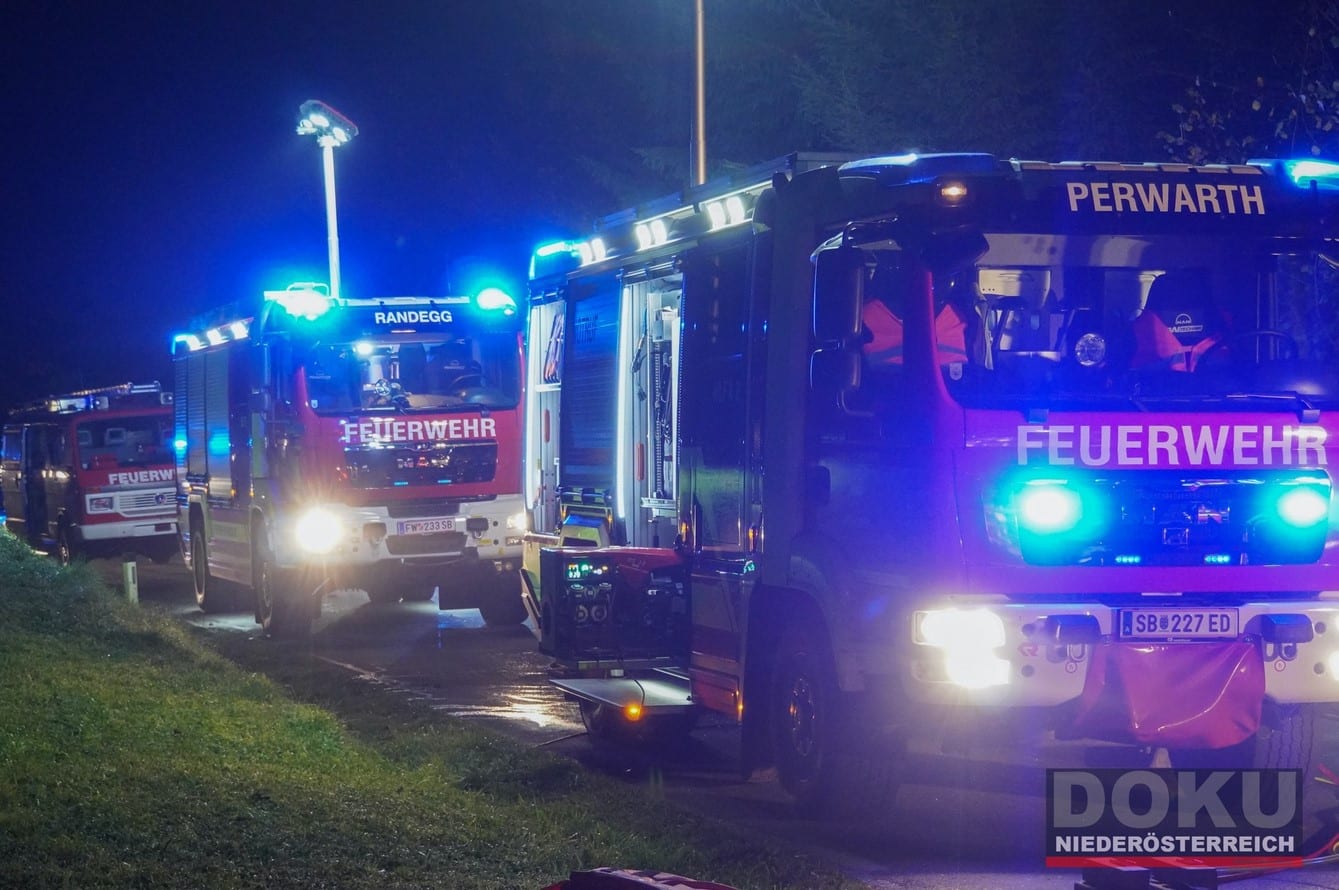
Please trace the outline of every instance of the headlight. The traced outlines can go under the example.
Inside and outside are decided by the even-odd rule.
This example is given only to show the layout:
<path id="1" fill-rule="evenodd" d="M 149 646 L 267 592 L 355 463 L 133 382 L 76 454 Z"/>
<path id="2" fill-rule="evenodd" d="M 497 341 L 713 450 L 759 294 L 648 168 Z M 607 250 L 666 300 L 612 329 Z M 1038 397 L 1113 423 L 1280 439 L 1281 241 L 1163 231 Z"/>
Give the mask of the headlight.
<path id="1" fill-rule="evenodd" d="M 993 649 L 1005 645 L 1005 629 L 1002 619 L 994 613 L 984 608 L 969 610 L 952 608 L 919 613 L 916 641 L 936 648 L 978 650 Z"/>
<path id="2" fill-rule="evenodd" d="M 522 531 L 526 531 L 528 526 L 528 514 L 525 512 L 519 512 L 508 517 L 506 521 L 506 528 L 509 530 Z"/>
<path id="3" fill-rule="evenodd" d="M 305 551 L 320 554 L 327 553 L 334 549 L 343 530 L 338 517 L 329 509 L 317 507 L 310 509 L 300 516 L 294 528 L 295 539 L 298 546 Z"/>
<path id="4" fill-rule="evenodd" d="M 88 498 L 88 511 L 91 513 L 101 513 L 112 512 L 114 504 L 114 498 L 111 496 L 96 496 Z"/>
<path id="5" fill-rule="evenodd" d="M 1004 621 L 996 614 L 984 608 L 968 610 L 951 608 L 917 613 L 915 617 L 915 642 L 942 651 L 945 676 L 953 684 L 970 690 L 1009 684 L 1011 664 L 994 651 L 1007 643 Z"/>

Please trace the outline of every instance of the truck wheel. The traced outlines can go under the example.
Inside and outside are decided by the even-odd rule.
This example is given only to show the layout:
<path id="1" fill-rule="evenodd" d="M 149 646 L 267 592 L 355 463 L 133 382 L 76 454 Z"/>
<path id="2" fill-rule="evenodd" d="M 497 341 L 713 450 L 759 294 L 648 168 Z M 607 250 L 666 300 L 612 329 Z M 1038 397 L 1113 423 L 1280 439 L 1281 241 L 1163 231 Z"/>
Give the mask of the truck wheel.
<path id="1" fill-rule="evenodd" d="M 209 570 L 207 558 L 207 550 L 202 526 L 198 521 L 191 524 L 191 565 L 196 601 L 202 611 L 212 614 L 226 611 L 235 604 L 235 588 L 231 588 L 228 583 L 214 577 Z"/>
<path id="2" fill-rule="evenodd" d="M 492 626 L 513 626 L 521 624 L 528 616 L 522 596 L 519 574 L 493 572 L 490 568 L 487 577 L 478 585 L 482 596 L 477 606 L 486 624 Z"/>
<path id="3" fill-rule="evenodd" d="M 770 689 L 769 722 L 778 777 L 784 789 L 793 797 L 797 814 L 804 818 L 835 815 L 882 819 L 893 805 L 901 779 L 899 765 L 905 754 L 903 742 L 892 738 L 876 741 L 849 716 L 855 703 L 846 701 L 839 690 L 824 643 L 814 627 L 792 624 L 782 633 Z"/>
<path id="4" fill-rule="evenodd" d="M 800 812 L 825 810 L 832 790 L 837 732 L 837 686 L 812 630 L 792 624 L 782 633 L 771 685 L 771 723 L 775 757 L 781 785 L 793 797 Z"/>
<path id="5" fill-rule="evenodd" d="M 1310 779 L 1314 763 L 1313 756 L 1315 735 L 1317 731 L 1317 717 L 1315 707 L 1306 705 L 1283 706 L 1275 713 L 1266 717 L 1256 735 L 1236 745 L 1220 749 L 1172 749 L 1168 754 L 1174 767 L 1183 768 L 1301 769 L 1304 782 Z"/>
<path id="6" fill-rule="evenodd" d="M 68 526 L 62 524 L 58 529 L 56 541 L 56 555 L 60 564 L 64 566 L 70 565 L 78 555 L 71 540 Z"/>
<path id="7" fill-rule="evenodd" d="M 289 639 L 304 637 L 310 634 L 313 617 L 313 610 L 300 594 L 294 590 L 289 575 L 276 565 L 267 540 L 263 535 L 257 535 L 255 556 L 253 566 L 258 617 L 265 635 L 270 638 Z"/>

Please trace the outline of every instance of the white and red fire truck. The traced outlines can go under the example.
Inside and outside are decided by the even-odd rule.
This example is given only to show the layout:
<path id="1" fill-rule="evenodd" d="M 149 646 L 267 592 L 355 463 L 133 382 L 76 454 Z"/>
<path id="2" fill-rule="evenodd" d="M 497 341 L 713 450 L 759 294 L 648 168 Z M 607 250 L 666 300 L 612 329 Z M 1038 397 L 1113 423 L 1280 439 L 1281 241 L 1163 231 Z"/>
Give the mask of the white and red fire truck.
<path id="1" fill-rule="evenodd" d="M 331 298 L 320 286 L 265 293 L 254 305 L 228 308 L 201 320 L 175 339 L 177 460 L 181 538 L 194 578 L 197 601 L 205 611 L 230 608 L 243 590 L 268 634 L 286 636 L 308 633 L 324 593 L 339 587 L 362 587 L 374 602 L 430 599 L 437 587 L 440 608 L 478 607 L 488 623 L 520 623 L 526 615 L 514 592 L 525 516 L 519 490 L 521 399 L 521 315 L 511 297 L 491 287 L 472 297 Z"/>
<path id="2" fill-rule="evenodd" d="M 1008 161 L 982 154 L 878 156 L 835 164 L 803 155 L 604 220 L 592 237 L 537 249 L 530 297 L 526 491 L 534 519 L 521 575 L 560 687 L 579 700 L 591 728 L 685 725 L 701 709 L 741 724 L 746 767 L 775 765 L 784 784 L 802 803 L 895 784 L 899 746 L 932 730 L 989 746 L 1001 737 L 987 725 L 1190 763 L 1307 765 L 1318 708 L 1339 701 L 1339 517 L 1332 470 L 1339 453 L 1339 166 L 1305 159 L 1222 166 Z"/>
<path id="3" fill-rule="evenodd" d="M 0 451 L 0 497 L 7 512 L 6 527 L 40 549 L 50 549 L 64 564 L 81 555 L 91 557 L 137 553 L 165 563 L 177 552 L 174 466 L 171 451 L 172 397 L 157 383 L 125 384 L 51 396 L 11 411 L 3 428 L 3 445 Z"/>

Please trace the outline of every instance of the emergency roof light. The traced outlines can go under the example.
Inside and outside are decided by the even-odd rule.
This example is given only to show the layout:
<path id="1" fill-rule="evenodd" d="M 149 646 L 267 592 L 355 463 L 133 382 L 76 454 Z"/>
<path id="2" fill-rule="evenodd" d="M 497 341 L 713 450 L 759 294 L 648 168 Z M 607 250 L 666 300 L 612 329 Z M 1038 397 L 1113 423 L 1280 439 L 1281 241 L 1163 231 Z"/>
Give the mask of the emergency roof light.
<path id="1" fill-rule="evenodd" d="M 499 287 L 486 287 L 479 291 L 475 299 L 476 303 L 480 309 L 488 311 L 501 311 L 507 315 L 514 314 L 518 308 L 514 299 Z"/>
<path id="2" fill-rule="evenodd" d="M 1296 185 L 1307 187 L 1313 185 L 1319 189 L 1332 190 L 1339 190 L 1339 163 L 1310 159 L 1294 159 L 1283 161 L 1283 168 Z"/>
<path id="3" fill-rule="evenodd" d="M 943 153 L 921 154 L 910 153 L 906 154 L 867 158 L 845 163 L 840 168 L 840 175 L 872 178 L 885 185 L 922 183 L 930 182 L 942 176 L 992 172 L 997 166 L 997 160 L 993 155 L 982 153 Z"/>
<path id="4" fill-rule="evenodd" d="M 265 300 L 273 302 L 283 308 L 291 315 L 311 321 L 323 316 L 331 307 L 332 299 L 330 294 L 317 289 L 317 285 L 303 283 L 292 285 L 284 291 L 265 291 L 264 296 Z"/>

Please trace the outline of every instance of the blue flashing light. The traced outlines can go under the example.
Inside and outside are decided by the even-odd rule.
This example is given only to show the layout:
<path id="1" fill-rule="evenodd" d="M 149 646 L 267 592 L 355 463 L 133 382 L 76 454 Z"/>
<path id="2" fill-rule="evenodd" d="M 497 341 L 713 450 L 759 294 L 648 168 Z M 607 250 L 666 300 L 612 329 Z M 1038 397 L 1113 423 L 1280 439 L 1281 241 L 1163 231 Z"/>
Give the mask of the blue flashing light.
<path id="1" fill-rule="evenodd" d="M 331 298 L 326 294 L 310 289 L 293 289 L 291 290 L 266 292 L 266 299 L 275 302 L 295 317 L 313 321 L 325 314 L 331 307 Z"/>
<path id="2" fill-rule="evenodd" d="M 1082 500 L 1077 492 L 1063 484 L 1051 482 L 1039 482 L 1026 485 L 1016 498 L 1019 520 L 1024 529 L 1035 534 L 1060 534 L 1074 529 L 1083 518 Z"/>
<path id="3" fill-rule="evenodd" d="M 176 438 L 173 442 L 174 451 L 179 455 L 184 454 L 188 446 L 187 440 L 183 438 Z"/>
<path id="4" fill-rule="evenodd" d="M 571 253 L 575 246 L 569 241 L 559 241 L 543 245 L 536 248 L 534 252 L 535 256 L 542 258 L 565 253 Z"/>
<path id="5" fill-rule="evenodd" d="M 1205 565 L 1230 565 L 1234 559 L 1230 554 L 1216 553 L 1207 554 L 1202 558 Z"/>
<path id="6" fill-rule="evenodd" d="M 226 432 L 217 432 L 210 436 L 208 440 L 208 451 L 210 455 L 219 456 L 225 456 L 229 454 L 230 448 L 229 436 Z"/>
<path id="7" fill-rule="evenodd" d="M 1303 186 L 1313 182 L 1318 188 L 1330 190 L 1339 189 L 1339 163 L 1312 159 L 1295 159 L 1282 162 L 1285 169 L 1296 185 Z"/>
<path id="8" fill-rule="evenodd" d="M 475 299 L 480 309 L 488 311 L 501 311 L 505 314 L 514 314 L 518 306 L 513 298 L 499 287 L 486 287 L 479 292 Z"/>
<path id="9" fill-rule="evenodd" d="M 369 341 L 357 341 L 354 345 L 354 350 L 357 356 L 365 358 L 371 356 L 375 349 L 374 344 Z"/>
<path id="10" fill-rule="evenodd" d="M 1288 525 L 1297 528 L 1308 528 L 1314 526 L 1328 518 L 1329 512 L 1329 499 L 1316 489 L 1307 487 L 1296 487 L 1289 490 L 1280 496 L 1276 503 L 1276 509 L 1281 520 Z"/>
<path id="11" fill-rule="evenodd" d="M 1138 554 L 1119 554 L 1115 556 L 1114 561 L 1117 565 L 1140 565 L 1142 562 L 1142 555 Z"/>
<path id="12" fill-rule="evenodd" d="M 408 486 L 410 482 L 401 480 L 393 481 L 393 486 L 399 487 Z"/>

